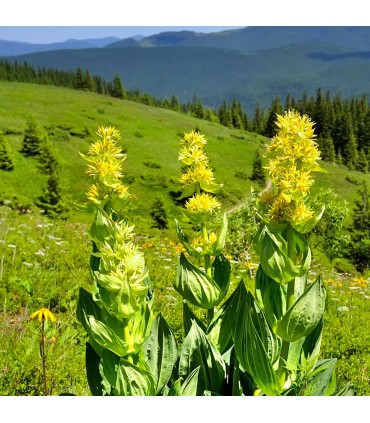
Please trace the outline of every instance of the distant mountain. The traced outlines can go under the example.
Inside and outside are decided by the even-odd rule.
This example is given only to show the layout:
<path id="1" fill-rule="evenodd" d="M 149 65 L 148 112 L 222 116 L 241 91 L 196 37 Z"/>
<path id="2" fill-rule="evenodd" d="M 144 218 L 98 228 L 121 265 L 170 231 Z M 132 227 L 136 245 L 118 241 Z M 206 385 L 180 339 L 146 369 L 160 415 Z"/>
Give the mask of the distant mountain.
<path id="1" fill-rule="evenodd" d="M 23 42 L 0 40 L 0 57 L 9 56 L 17 56 L 23 54 L 28 54 L 36 52 L 41 52 L 58 50 L 71 49 L 101 48 L 113 43 L 120 39 L 114 37 L 108 37 L 100 39 L 90 39 L 82 40 L 70 39 L 63 42 L 44 44 L 36 44 Z"/>
<path id="2" fill-rule="evenodd" d="M 274 27 L 247 27 L 240 29 L 223 31 L 215 33 L 199 33 L 191 31 L 180 31 L 164 32 L 144 38 L 137 43 L 128 46 L 129 39 L 121 40 L 114 43 L 109 46 L 115 48 L 132 46 L 133 47 L 213 47 L 246 52 L 256 52 L 284 47 L 292 44 L 296 44 L 314 42 L 320 42 L 339 45 L 357 51 L 366 51 L 370 50 L 370 27 Z"/>
<path id="3" fill-rule="evenodd" d="M 191 102 L 195 94 L 208 107 L 217 108 L 225 101 L 230 102 L 237 98 L 250 115 L 258 102 L 264 108 L 269 106 L 273 98 L 280 97 L 283 102 L 288 94 L 298 99 L 305 92 L 308 96 L 315 95 L 318 87 L 333 94 L 340 92 L 343 97 L 352 97 L 370 93 L 370 27 L 247 27 L 240 29 L 207 34 L 189 31 L 165 32 L 147 37 L 138 36 L 105 44 L 108 39 L 100 43 L 99 48 L 92 47 L 97 40 L 80 41 L 89 44 L 88 48 L 66 49 L 66 45 L 76 46 L 76 40 L 65 41 L 58 46 L 65 49 L 20 55 L 13 53 L 11 60 L 26 61 L 32 65 L 68 70 L 75 70 L 80 67 L 109 81 L 119 74 L 126 89 L 135 90 L 161 98 L 177 96 L 181 102 Z"/>

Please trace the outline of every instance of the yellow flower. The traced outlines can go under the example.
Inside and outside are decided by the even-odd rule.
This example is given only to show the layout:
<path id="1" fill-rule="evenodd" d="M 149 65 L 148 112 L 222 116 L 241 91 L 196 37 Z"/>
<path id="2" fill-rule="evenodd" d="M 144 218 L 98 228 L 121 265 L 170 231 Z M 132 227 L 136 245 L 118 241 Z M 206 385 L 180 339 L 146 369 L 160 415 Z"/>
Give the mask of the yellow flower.
<path id="1" fill-rule="evenodd" d="M 309 218 L 313 216 L 313 212 L 303 201 L 308 194 L 313 183 L 312 172 L 317 171 L 323 171 L 316 162 L 321 157 L 317 145 L 313 127 L 314 123 L 305 115 L 301 116 L 298 112 L 288 110 L 284 115 L 278 115 L 276 124 L 280 131 L 272 139 L 267 151 L 274 152 L 266 167 L 271 179 L 272 187 L 261 193 L 259 200 L 267 209 L 266 213 L 269 220 L 281 223 L 288 222 L 296 223 Z"/>
<path id="2" fill-rule="evenodd" d="M 33 313 L 30 317 L 33 318 L 38 317 L 38 318 L 40 322 L 44 320 L 44 321 L 48 321 L 49 319 L 53 322 L 57 321 L 56 320 L 56 317 L 52 314 L 50 310 L 46 308 L 41 308 L 41 309 Z"/>
<path id="3" fill-rule="evenodd" d="M 113 127 L 109 126 L 110 127 L 99 127 L 97 133 L 100 137 L 110 139 L 117 140 L 121 138 L 120 132 Z"/>
<path id="4" fill-rule="evenodd" d="M 203 147 L 206 145 L 207 141 L 203 135 L 196 131 L 192 131 L 184 134 L 182 141 L 183 144 L 192 146 L 197 145 L 201 147 Z"/>
<path id="5" fill-rule="evenodd" d="M 200 193 L 192 197 L 186 202 L 185 206 L 188 212 L 193 213 L 213 213 L 217 209 L 221 208 L 221 205 L 214 196 L 207 193 Z"/>
<path id="6" fill-rule="evenodd" d="M 204 163 L 199 163 L 195 166 L 190 166 L 188 170 L 180 176 L 180 181 L 184 187 L 192 184 L 197 183 L 204 182 L 210 184 L 214 183 L 215 179 L 213 175 L 213 171 Z"/>

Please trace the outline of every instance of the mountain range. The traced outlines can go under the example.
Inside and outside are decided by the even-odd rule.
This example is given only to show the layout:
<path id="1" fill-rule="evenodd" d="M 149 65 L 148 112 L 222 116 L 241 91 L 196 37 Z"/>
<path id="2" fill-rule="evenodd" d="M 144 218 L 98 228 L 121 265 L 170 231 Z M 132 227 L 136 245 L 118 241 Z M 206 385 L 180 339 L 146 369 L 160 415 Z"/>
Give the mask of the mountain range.
<path id="1" fill-rule="evenodd" d="M 315 95 L 318 86 L 334 95 L 338 93 L 348 98 L 370 93 L 370 27 L 293 27 L 249 27 L 206 34 L 189 31 L 164 32 L 147 37 L 139 36 L 121 40 L 111 37 L 99 40 L 71 40 L 61 43 L 36 45 L 32 44 L 0 41 L 0 57 L 21 62 L 26 61 L 32 65 L 67 70 L 75 70 L 79 67 L 108 80 L 119 74 L 126 89 L 137 89 L 141 92 L 147 92 L 155 97 L 168 98 L 175 94 L 181 102 L 191 102 L 195 94 L 206 106 L 216 108 L 224 101 L 230 102 L 235 98 L 240 101 L 248 113 L 252 113 L 257 103 L 266 109 L 274 97 L 279 97 L 284 101 L 286 96 L 300 97 L 304 92 L 308 95 Z"/>

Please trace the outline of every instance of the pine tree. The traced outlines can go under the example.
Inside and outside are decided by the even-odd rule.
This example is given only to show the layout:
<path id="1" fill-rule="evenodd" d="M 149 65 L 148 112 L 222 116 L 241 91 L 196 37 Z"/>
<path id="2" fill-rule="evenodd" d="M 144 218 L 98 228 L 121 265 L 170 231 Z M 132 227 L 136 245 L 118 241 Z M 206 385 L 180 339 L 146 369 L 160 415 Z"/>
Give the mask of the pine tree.
<path id="1" fill-rule="evenodd" d="M 8 152 L 7 146 L 4 139 L 2 135 L 0 135 L 0 170 L 10 171 L 14 169 L 14 166 Z"/>
<path id="2" fill-rule="evenodd" d="M 317 140 L 319 147 L 320 152 L 321 154 L 321 159 L 328 162 L 334 162 L 336 157 L 335 154 L 335 150 L 333 141 L 331 137 L 329 136 L 325 138 L 321 136 L 319 136 Z"/>
<path id="3" fill-rule="evenodd" d="M 351 240 L 348 251 L 348 258 L 355 266 L 357 271 L 362 273 L 370 267 L 370 195 L 367 182 L 363 181 L 361 188 L 357 192 L 359 198 L 355 200 L 355 205 L 352 214 L 352 224 L 350 228 L 351 234 Z"/>
<path id="4" fill-rule="evenodd" d="M 168 229 L 168 227 L 167 214 L 163 204 L 162 200 L 158 199 L 153 203 L 150 214 L 154 222 L 152 226 L 153 227 L 160 229 Z"/>
<path id="5" fill-rule="evenodd" d="M 257 133 L 259 134 L 263 134 L 264 129 L 265 125 L 265 119 L 263 110 L 260 104 L 258 103 L 257 103 L 254 116 L 252 123 L 252 130 Z"/>
<path id="6" fill-rule="evenodd" d="M 20 152 L 25 156 L 37 156 L 40 154 L 40 150 L 43 139 L 38 124 L 34 118 L 30 118 L 27 122 L 21 149 Z"/>
<path id="7" fill-rule="evenodd" d="M 281 115 L 283 112 L 283 108 L 279 99 L 280 98 L 275 98 L 273 101 L 268 113 L 265 126 L 263 133 L 264 136 L 271 138 L 275 136 L 276 134 L 277 129 L 276 124 L 277 114 Z"/>
<path id="8" fill-rule="evenodd" d="M 127 97 L 127 95 L 125 89 L 123 85 L 119 74 L 116 74 L 114 77 L 112 86 L 110 94 L 113 97 L 122 99 L 126 99 Z"/>
<path id="9" fill-rule="evenodd" d="M 255 181 L 259 184 L 259 185 L 264 186 L 266 181 L 265 176 L 265 171 L 264 171 L 262 158 L 259 150 L 257 150 L 254 157 L 252 169 L 252 173 L 250 179 L 250 180 Z"/>
<path id="10" fill-rule="evenodd" d="M 360 149 L 356 166 L 356 170 L 357 170 L 364 173 L 368 173 L 369 167 L 369 163 L 367 159 L 366 155 L 363 149 Z"/>

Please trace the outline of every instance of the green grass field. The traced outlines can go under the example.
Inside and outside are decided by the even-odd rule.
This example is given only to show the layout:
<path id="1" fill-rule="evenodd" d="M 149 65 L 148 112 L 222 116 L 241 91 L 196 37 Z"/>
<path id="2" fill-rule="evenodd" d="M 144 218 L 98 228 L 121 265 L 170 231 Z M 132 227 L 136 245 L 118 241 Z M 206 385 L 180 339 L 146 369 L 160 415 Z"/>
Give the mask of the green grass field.
<path id="1" fill-rule="evenodd" d="M 162 312 L 170 324 L 178 340 L 182 339 L 181 299 L 171 286 L 180 252 L 172 220 L 180 215 L 179 208 L 173 198 L 180 189 L 178 181 L 181 171 L 177 155 L 183 133 L 197 128 L 208 140 L 207 149 L 217 182 L 223 184 L 220 197 L 224 210 L 230 211 L 250 196 L 251 186 L 260 189 L 249 180 L 234 176 L 239 172 L 250 174 L 255 150 L 262 149 L 269 140 L 258 135 L 225 128 L 215 123 L 198 120 L 186 115 L 89 93 L 47 86 L 0 82 L 0 128 L 7 142 L 15 168 L 10 172 L 0 171 L 0 199 L 4 204 L 0 210 L 0 395 L 40 395 L 42 391 L 42 377 L 39 353 L 39 321 L 30 319 L 31 313 L 43 307 L 49 307 L 57 317 L 57 323 L 49 323 L 47 330 L 47 373 L 51 394 L 70 393 L 89 396 L 84 367 L 85 332 L 75 317 L 79 286 L 90 290 L 89 268 L 90 242 L 86 234 L 92 217 L 73 208 L 74 203 L 83 203 L 89 181 L 85 171 L 85 163 L 78 153 L 85 153 L 99 126 L 115 126 L 122 134 L 122 146 L 128 154 L 123 170 L 133 198 L 128 203 L 128 216 L 131 223 L 136 225 L 137 241 L 141 247 L 154 285 L 156 301 L 155 312 Z M 324 274 L 329 294 L 329 300 L 322 352 L 323 357 L 338 357 L 338 383 L 353 380 L 357 395 L 370 395 L 370 356 L 369 343 L 370 291 L 366 280 L 360 281 L 357 274 L 338 274 L 323 267 L 321 262 L 315 262 L 314 270 Z M 32 115 L 46 131 L 59 158 L 63 198 L 70 203 L 71 211 L 68 220 L 48 219 L 33 203 L 42 192 L 47 178 L 37 170 L 37 160 L 23 157 L 19 152 L 27 119 Z M 370 176 L 349 171 L 339 165 L 322 163 L 328 173 L 319 174 L 314 189 L 331 188 L 342 198 L 353 204 L 358 182 L 365 178 L 370 184 Z M 168 214 L 169 230 L 153 230 L 149 213 L 156 198 L 161 198 Z M 233 267 L 231 290 L 243 278 L 247 284 L 252 284 L 253 270 L 230 257 Z M 29 206 L 29 212 L 21 214 L 11 208 L 16 203 Z"/>

